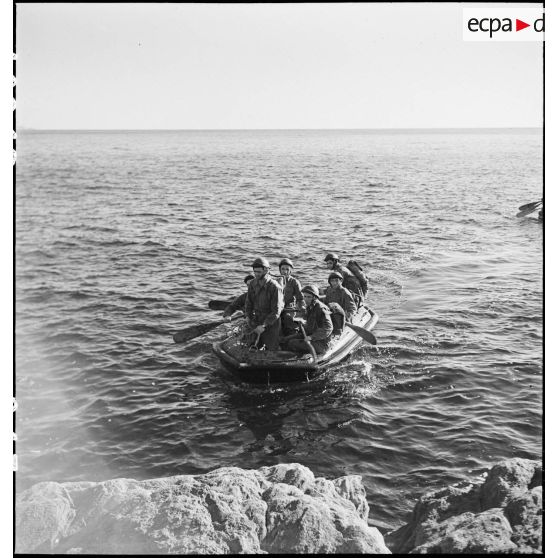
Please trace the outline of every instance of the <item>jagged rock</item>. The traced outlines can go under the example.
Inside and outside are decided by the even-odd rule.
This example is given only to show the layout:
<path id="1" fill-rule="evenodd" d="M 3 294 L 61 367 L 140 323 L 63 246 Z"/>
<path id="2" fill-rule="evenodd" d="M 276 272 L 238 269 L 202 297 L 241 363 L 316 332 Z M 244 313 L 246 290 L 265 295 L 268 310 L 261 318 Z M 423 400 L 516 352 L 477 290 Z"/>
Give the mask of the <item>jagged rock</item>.
<path id="1" fill-rule="evenodd" d="M 203 475 L 188 475 L 142 481 L 119 479 L 96 483 L 39 483 L 18 496 L 16 502 L 16 553 L 127 554 L 197 553 L 208 554 L 285 552 L 302 553 L 389 553 L 378 530 L 367 525 L 368 506 L 360 477 L 350 476 L 332 481 L 315 477 L 310 470 L 300 464 L 283 464 L 254 470 L 244 470 L 237 468 L 222 468 Z"/>
<path id="2" fill-rule="evenodd" d="M 361 482 L 357 482 L 360 477 L 346 476 L 334 480 L 333 483 L 338 494 L 345 498 L 349 499 L 353 503 L 360 515 L 365 520 L 367 520 L 369 513 L 369 506 L 367 502 L 365 490 Z"/>
<path id="3" fill-rule="evenodd" d="M 41 552 L 56 545 L 61 537 L 66 535 L 75 517 L 75 510 L 71 504 L 67 490 L 61 485 L 54 483 L 41 483 L 24 492 L 18 499 L 18 537 L 24 540 L 32 540 L 36 552 Z"/>
<path id="4" fill-rule="evenodd" d="M 431 527 L 429 537 L 426 542 L 413 549 L 413 553 L 430 554 L 436 553 L 449 554 L 464 553 L 468 554 L 485 553 L 507 553 L 517 548 L 515 544 L 511 541 L 512 529 L 508 521 L 500 509 L 493 509 L 477 514 L 468 512 L 448 519 Z"/>
<path id="5" fill-rule="evenodd" d="M 516 458 L 495 465 L 489 472 L 485 482 L 481 488 L 481 501 L 484 509 L 495 507 L 504 507 L 510 499 L 525 492 L 528 488 L 535 474 L 537 462 Z"/>
<path id="6" fill-rule="evenodd" d="M 542 470 L 540 462 L 521 459 L 511 459 L 495 465 L 489 472 L 484 482 L 462 483 L 424 495 L 416 504 L 409 523 L 385 535 L 386 544 L 393 552 L 400 553 L 540 553 L 542 546 Z"/>
<path id="7" fill-rule="evenodd" d="M 542 486 L 538 486 L 509 501 L 505 509 L 506 515 L 509 519 L 512 526 L 527 524 L 533 518 L 542 513 Z"/>
<path id="8" fill-rule="evenodd" d="M 509 502 L 505 509 L 505 513 L 514 529 L 512 540 L 518 547 L 520 552 L 527 553 L 535 550 L 540 551 L 542 548 L 542 486 L 537 486 L 524 494 L 513 499 Z"/>

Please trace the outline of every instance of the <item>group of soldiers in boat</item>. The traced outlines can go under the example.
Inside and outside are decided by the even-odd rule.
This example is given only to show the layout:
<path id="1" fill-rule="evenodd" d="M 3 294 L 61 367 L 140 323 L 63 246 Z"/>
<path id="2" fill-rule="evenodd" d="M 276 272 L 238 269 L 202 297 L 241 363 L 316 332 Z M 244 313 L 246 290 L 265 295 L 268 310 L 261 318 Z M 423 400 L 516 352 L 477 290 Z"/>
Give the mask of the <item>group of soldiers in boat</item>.
<path id="1" fill-rule="evenodd" d="M 347 267 L 341 264 L 337 254 L 329 253 L 324 260 L 330 273 L 328 277 L 328 287 L 320 291 L 316 285 L 307 285 L 303 287 L 298 279 L 292 275 L 294 268 L 293 262 L 286 257 L 279 262 L 280 276 L 276 278 L 270 275 L 270 264 L 266 258 L 258 257 L 252 263 L 253 273 L 246 276 L 244 280 L 248 290 L 230 303 L 223 313 L 224 318 L 230 318 L 233 313 L 243 310 L 246 320 L 247 332 L 257 349 L 274 350 L 284 349 L 298 353 L 308 353 L 310 342 L 316 354 L 323 354 L 328 350 L 332 343 L 342 332 L 347 322 L 351 322 L 359 308 L 363 305 L 366 294 L 366 282 L 359 278 Z M 361 278 L 365 278 L 365 274 L 361 273 Z"/>

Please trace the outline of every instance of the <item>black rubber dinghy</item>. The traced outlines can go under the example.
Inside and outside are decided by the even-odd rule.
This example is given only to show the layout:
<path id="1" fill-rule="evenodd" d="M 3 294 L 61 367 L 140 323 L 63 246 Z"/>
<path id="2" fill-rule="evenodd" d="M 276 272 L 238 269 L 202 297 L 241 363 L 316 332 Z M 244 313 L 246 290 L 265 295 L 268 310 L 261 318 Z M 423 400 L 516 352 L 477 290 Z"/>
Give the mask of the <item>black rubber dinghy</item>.
<path id="1" fill-rule="evenodd" d="M 213 344 L 213 351 L 225 367 L 241 380 L 245 382 L 262 384 L 310 381 L 324 372 L 327 368 L 340 362 L 346 358 L 365 341 L 352 329 L 346 327 L 340 336 L 335 337 L 329 350 L 314 361 L 312 354 L 298 355 L 289 351 L 282 351 L 250 350 L 241 338 L 241 334 L 234 335 L 224 340 Z M 378 314 L 365 306 L 359 309 L 352 323 L 368 331 L 372 331 L 378 321 Z"/>

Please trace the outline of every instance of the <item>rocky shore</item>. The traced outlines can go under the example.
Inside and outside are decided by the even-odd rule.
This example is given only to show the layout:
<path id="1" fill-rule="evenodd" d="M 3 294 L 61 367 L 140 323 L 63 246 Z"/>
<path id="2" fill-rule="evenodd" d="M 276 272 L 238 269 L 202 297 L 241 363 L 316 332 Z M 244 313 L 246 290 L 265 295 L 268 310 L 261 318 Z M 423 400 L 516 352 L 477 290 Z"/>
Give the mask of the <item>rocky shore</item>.
<path id="1" fill-rule="evenodd" d="M 385 536 L 386 543 L 393 552 L 402 553 L 450 554 L 499 553 L 542 553 L 542 483 L 543 475 L 541 462 L 521 459 L 512 459 L 500 463 L 491 468 L 483 482 L 466 482 L 426 494 L 419 499 L 407 524 Z"/>
<path id="2" fill-rule="evenodd" d="M 408 553 L 540 553 L 542 534 L 542 471 L 540 462 L 513 459 L 494 466 L 483 481 L 464 483 L 427 494 L 418 501 L 407 524 L 383 536 L 373 523 L 361 477 L 348 475 L 332 481 L 317 477 L 307 468 L 298 464 L 284 464 L 252 470 L 222 468 L 203 475 L 185 475 L 142 481 L 119 479 L 102 482 L 39 483 L 18 495 L 16 501 L 16 553 L 148 554 L 327 553 L 364 553 L 371 554 Z"/>

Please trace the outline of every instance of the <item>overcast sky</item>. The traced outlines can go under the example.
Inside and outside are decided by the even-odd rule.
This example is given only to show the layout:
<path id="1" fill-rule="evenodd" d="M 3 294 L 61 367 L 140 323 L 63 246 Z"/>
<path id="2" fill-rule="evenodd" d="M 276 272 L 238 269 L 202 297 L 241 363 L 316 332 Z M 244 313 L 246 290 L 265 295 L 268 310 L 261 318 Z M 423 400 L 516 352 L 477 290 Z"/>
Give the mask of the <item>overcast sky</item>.
<path id="1" fill-rule="evenodd" d="M 462 40 L 462 4 L 310 4 L 268 5 L 131 4 L 17 4 L 17 126 L 45 129 L 167 129 L 298 128 L 524 127 L 542 125 L 542 42 L 466 42 Z"/>

